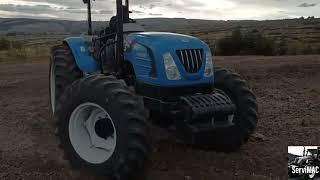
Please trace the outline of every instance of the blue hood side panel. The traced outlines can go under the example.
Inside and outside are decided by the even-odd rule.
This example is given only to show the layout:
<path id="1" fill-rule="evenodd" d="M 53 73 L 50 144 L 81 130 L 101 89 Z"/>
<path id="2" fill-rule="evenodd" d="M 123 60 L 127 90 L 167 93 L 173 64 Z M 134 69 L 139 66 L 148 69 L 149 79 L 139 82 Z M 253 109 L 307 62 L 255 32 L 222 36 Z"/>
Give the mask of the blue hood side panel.
<path id="1" fill-rule="evenodd" d="M 93 57 L 88 51 L 88 46 L 83 39 L 84 38 L 78 37 L 70 37 L 72 38 L 67 38 L 63 41 L 67 43 L 72 51 L 73 55 L 78 66 L 81 71 L 87 73 L 91 73 L 95 72 L 99 70 L 99 67 L 97 62 Z"/>
<path id="2" fill-rule="evenodd" d="M 157 78 L 151 78 L 148 72 L 151 68 L 150 63 L 151 60 L 149 56 L 150 61 L 143 64 L 149 67 L 142 72 L 138 67 L 137 69 L 137 64 L 142 62 L 137 61 L 134 57 L 137 53 L 135 49 L 131 49 L 130 53 L 125 53 L 129 56 L 127 58 L 134 66 L 136 75 L 138 80 L 148 84 L 168 87 L 193 85 L 213 83 L 213 77 L 207 78 L 203 76 L 205 65 L 205 61 L 203 61 L 201 69 L 198 73 L 191 74 L 187 73 L 184 67 L 180 61 L 176 53 L 176 50 L 187 49 L 203 49 L 204 53 L 210 51 L 209 47 L 202 41 L 194 37 L 183 35 L 171 33 L 155 32 L 145 32 L 141 33 L 133 33 L 128 36 L 131 44 L 138 44 L 142 45 L 151 49 L 155 58 L 156 63 L 157 74 Z M 182 77 L 182 80 L 168 80 L 165 72 L 163 60 L 163 54 L 168 53 L 166 52 L 170 52 L 173 57 Z"/>
<path id="3" fill-rule="evenodd" d="M 133 65 L 137 79 L 148 79 L 150 76 L 150 74 L 152 66 L 152 60 L 150 55 L 149 55 L 147 47 L 137 44 L 132 44 L 132 49 L 125 52 L 125 60 L 129 61 Z"/>

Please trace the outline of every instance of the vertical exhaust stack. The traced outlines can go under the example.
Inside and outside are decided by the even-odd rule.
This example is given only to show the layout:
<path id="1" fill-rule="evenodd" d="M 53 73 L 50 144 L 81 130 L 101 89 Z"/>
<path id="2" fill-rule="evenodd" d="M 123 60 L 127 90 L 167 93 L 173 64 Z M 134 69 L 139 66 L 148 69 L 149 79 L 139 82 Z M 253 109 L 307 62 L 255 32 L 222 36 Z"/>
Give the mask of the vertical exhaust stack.
<path id="1" fill-rule="evenodd" d="M 124 23 L 126 23 L 130 21 L 129 13 L 130 15 L 129 6 L 129 0 L 126 0 L 125 3 L 124 8 L 123 6 L 124 11 L 123 9 L 124 12 L 123 13 L 123 17 L 124 21 L 123 19 Z"/>
<path id="2" fill-rule="evenodd" d="M 121 71 L 123 60 L 124 62 L 124 46 L 123 42 L 124 38 L 123 37 L 123 27 L 124 13 L 124 8 L 122 0 L 116 0 L 117 8 L 117 33 L 116 48 L 116 54 L 117 66 L 118 70 L 117 70 L 119 75 L 123 74 L 122 73 Z"/>
<path id="3" fill-rule="evenodd" d="M 91 11 L 91 0 L 83 0 L 83 3 L 87 4 L 87 8 L 88 18 L 87 22 L 88 20 L 88 35 L 92 35 L 92 26 Z"/>

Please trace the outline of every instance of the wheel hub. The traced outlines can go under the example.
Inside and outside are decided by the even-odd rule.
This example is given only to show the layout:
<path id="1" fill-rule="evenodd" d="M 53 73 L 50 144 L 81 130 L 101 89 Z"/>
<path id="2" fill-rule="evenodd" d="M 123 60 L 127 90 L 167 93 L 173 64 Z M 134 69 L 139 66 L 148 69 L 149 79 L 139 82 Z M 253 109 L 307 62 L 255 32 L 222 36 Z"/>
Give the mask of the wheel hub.
<path id="1" fill-rule="evenodd" d="M 98 136 L 99 137 L 107 140 L 109 136 L 110 137 L 113 137 L 111 136 L 115 133 L 114 132 L 113 126 L 110 119 L 106 118 L 102 119 L 99 119 L 95 124 L 95 132 Z"/>
<path id="2" fill-rule="evenodd" d="M 91 163 L 102 163 L 109 159 L 112 155 L 115 149 L 116 145 L 116 132 L 114 124 L 110 116 L 105 109 L 98 105 L 93 103 L 85 103 L 78 106 L 73 112 L 70 117 L 69 126 L 69 135 L 71 143 L 73 147 L 80 157 L 87 161 Z"/>

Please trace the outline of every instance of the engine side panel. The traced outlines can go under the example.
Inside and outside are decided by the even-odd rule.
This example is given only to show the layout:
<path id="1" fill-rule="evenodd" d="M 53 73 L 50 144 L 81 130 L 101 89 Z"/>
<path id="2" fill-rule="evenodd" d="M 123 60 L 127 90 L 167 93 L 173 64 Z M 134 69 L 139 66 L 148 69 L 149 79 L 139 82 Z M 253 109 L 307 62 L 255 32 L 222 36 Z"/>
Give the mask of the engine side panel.
<path id="1" fill-rule="evenodd" d="M 150 73 L 152 69 L 152 58 L 148 50 L 148 48 L 140 44 L 136 43 L 131 43 L 128 47 L 125 52 L 125 60 L 129 61 L 133 66 L 134 68 L 135 74 L 137 79 L 146 79 L 150 78 Z"/>

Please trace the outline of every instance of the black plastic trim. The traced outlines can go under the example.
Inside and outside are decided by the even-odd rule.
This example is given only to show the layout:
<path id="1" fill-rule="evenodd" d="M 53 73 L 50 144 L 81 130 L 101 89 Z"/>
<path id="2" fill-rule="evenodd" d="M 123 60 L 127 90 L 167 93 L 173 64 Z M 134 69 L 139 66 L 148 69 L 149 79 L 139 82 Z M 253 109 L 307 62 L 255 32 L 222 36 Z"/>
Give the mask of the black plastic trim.
<path id="1" fill-rule="evenodd" d="M 190 86 L 169 87 L 165 87 L 156 85 L 147 84 L 143 82 L 137 80 L 135 89 L 137 94 L 154 99 L 158 99 L 160 101 L 164 101 L 173 102 L 178 101 L 181 96 L 192 95 L 199 93 L 207 94 L 212 92 L 214 88 L 213 89 L 213 84 L 201 84 Z"/>

